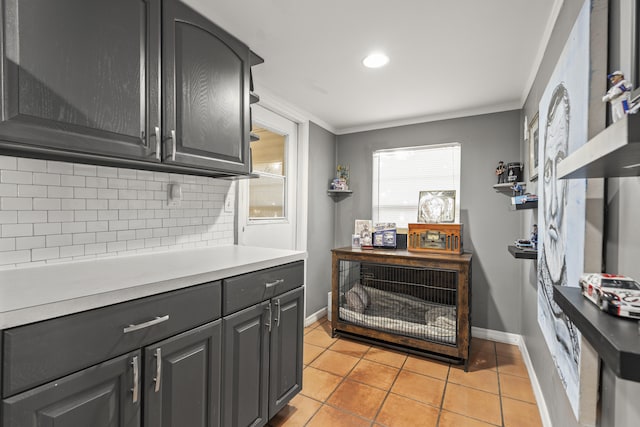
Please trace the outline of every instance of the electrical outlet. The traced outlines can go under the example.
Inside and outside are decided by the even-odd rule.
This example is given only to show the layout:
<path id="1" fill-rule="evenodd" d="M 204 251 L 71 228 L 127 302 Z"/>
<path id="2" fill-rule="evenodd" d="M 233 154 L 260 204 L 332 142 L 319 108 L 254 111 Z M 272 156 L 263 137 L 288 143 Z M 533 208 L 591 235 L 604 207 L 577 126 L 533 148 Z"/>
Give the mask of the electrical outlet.
<path id="1" fill-rule="evenodd" d="M 176 183 L 172 183 L 167 185 L 167 205 L 169 206 L 176 207 L 180 206 L 181 201 L 182 197 L 182 190 L 180 184 Z"/>
<path id="2" fill-rule="evenodd" d="M 229 196 L 227 195 L 225 199 L 224 207 L 224 211 L 228 213 L 232 212 L 233 210 L 233 199 Z"/>

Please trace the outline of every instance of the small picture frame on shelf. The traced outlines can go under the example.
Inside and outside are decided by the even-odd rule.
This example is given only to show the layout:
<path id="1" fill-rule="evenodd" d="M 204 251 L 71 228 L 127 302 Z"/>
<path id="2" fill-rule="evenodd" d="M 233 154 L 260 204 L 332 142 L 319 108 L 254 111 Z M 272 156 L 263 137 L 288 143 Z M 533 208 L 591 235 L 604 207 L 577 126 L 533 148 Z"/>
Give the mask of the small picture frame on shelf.
<path id="1" fill-rule="evenodd" d="M 539 140 L 538 117 L 538 113 L 536 113 L 529 125 L 528 135 L 529 147 L 529 180 L 533 181 L 537 180 L 538 174 L 538 158 Z"/>
<path id="2" fill-rule="evenodd" d="M 360 235 L 358 234 L 352 234 L 352 243 L 351 245 L 353 249 L 360 249 Z"/>
<path id="3" fill-rule="evenodd" d="M 456 190 L 440 190 L 438 191 L 422 191 L 419 193 L 418 214 L 418 223 L 452 223 L 455 219 L 455 214 Z"/>

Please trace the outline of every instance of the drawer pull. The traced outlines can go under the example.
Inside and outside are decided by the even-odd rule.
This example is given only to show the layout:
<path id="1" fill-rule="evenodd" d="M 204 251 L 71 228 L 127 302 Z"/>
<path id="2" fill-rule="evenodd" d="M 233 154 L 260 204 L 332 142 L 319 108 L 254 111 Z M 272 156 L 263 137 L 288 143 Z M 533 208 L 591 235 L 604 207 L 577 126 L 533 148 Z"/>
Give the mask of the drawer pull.
<path id="1" fill-rule="evenodd" d="M 132 398 L 133 403 L 136 403 L 138 401 L 139 393 L 139 375 L 138 356 L 134 356 L 131 363 L 133 368 L 133 387 L 131 390 L 133 395 Z"/>
<path id="2" fill-rule="evenodd" d="M 276 281 L 266 283 L 265 286 L 266 288 L 270 288 L 275 286 L 284 282 L 284 279 L 277 279 L 279 280 L 274 280 Z"/>
<path id="3" fill-rule="evenodd" d="M 127 333 L 136 331 L 142 329 L 147 328 L 151 326 L 156 325 L 165 321 L 169 320 L 169 315 L 167 315 L 160 317 L 156 317 L 155 319 L 142 323 L 136 325 L 132 324 L 128 326 L 123 329 L 123 333 Z"/>
<path id="4" fill-rule="evenodd" d="M 162 365 L 161 348 L 157 348 L 155 352 L 156 364 L 156 375 L 154 379 L 155 385 L 154 391 L 157 392 L 160 390 L 161 377 L 162 373 Z"/>

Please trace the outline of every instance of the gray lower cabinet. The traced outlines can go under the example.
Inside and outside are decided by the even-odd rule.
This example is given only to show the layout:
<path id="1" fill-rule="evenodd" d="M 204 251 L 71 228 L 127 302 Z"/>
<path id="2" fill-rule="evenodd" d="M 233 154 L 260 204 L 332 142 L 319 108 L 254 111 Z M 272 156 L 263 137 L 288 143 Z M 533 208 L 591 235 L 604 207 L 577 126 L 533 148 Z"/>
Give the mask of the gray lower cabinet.
<path id="1" fill-rule="evenodd" d="M 133 427 L 140 426 L 140 391 L 136 381 L 141 372 L 141 351 L 134 351 L 100 364 L 4 400 L 3 405 L 3 427 L 34 427 L 38 426 L 75 427 L 85 426 L 98 427 Z"/>
<path id="2" fill-rule="evenodd" d="M 303 287 L 292 290 L 223 318 L 224 337 L 223 412 L 223 424 L 228 427 L 263 426 L 302 389 L 303 305 Z"/>
<path id="3" fill-rule="evenodd" d="M 219 409 L 221 362 L 221 319 L 148 347 L 144 351 L 145 366 L 144 391 L 144 427 L 220 427 L 220 413 Z"/>
<path id="4" fill-rule="evenodd" d="M 2 331 L 2 403 L 0 427 L 137 427 L 220 427 L 220 393 L 222 321 L 221 316 L 221 282 L 211 282 L 200 285 Z"/>

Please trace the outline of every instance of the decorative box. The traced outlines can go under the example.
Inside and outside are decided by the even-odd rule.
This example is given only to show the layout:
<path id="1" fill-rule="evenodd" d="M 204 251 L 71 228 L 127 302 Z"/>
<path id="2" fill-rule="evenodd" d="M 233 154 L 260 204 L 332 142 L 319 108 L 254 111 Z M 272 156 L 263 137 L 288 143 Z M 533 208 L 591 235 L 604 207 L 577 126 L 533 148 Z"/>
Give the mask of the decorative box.
<path id="1" fill-rule="evenodd" d="M 379 248 L 396 248 L 396 241 L 397 231 L 395 223 L 376 223 L 374 227 L 373 238 L 373 246 Z"/>
<path id="2" fill-rule="evenodd" d="M 415 223 L 408 224 L 407 247 L 408 251 L 418 251 L 444 253 L 462 254 L 463 250 L 462 237 L 463 224 L 447 223 Z"/>

